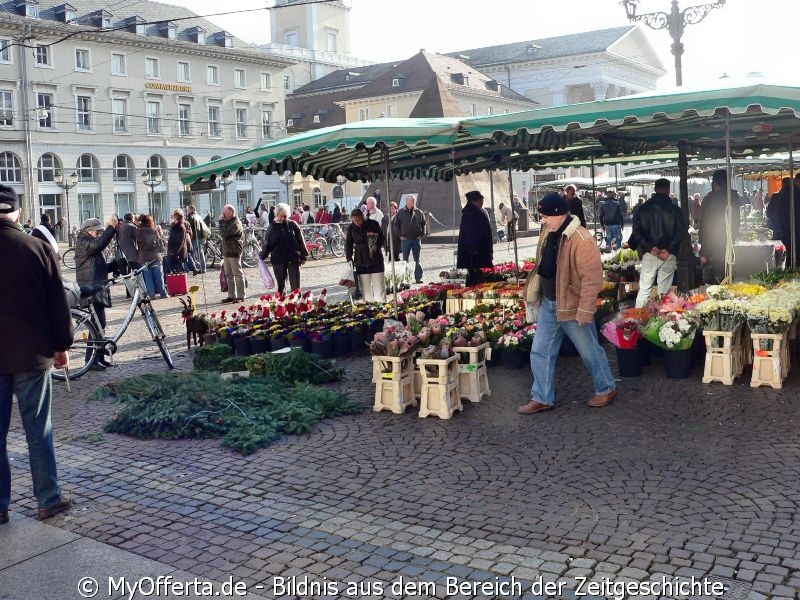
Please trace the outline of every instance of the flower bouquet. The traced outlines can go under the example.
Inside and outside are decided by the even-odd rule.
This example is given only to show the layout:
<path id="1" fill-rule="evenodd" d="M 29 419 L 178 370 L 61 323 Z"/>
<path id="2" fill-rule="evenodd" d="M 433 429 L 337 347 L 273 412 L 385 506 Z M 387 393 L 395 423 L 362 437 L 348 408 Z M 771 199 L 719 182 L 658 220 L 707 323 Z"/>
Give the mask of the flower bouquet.
<path id="1" fill-rule="evenodd" d="M 418 338 L 405 328 L 395 327 L 387 327 L 383 331 L 376 333 L 372 341 L 369 346 L 370 353 L 374 356 L 408 357 L 413 353 L 418 344 Z"/>
<path id="2" fill-rule="evenodd" d="M 641 336 L 640 329 L 640 322 L 633 319 L 620 318 L 607 322 L 602 330 L 602 334 L 617 348 L 627 350 L 635 349 Z"/>
<path id="3" fill-rule="evenodd" d="M 642 335 L 653 344 L 667 350 L 686 350 L 692 347 L 698 325 L 697 319 L 692 313 L 671 311 L 652 318 L 646 323 L 642 330 Z"/>
<path id="4" fill-rule="evenodd" d="M 453 356 L 453 343 L 450 337 L 446 337 L 441 339 L 439 343 L 435 345 L 430 345 L 422 349 L 419 358 L 426 360 L 446 360 Z M 427 375 L 431 377 L 438 377 L 440 374 L 440 365 L 434 364 L 426 364 L 424 367 Z"/>

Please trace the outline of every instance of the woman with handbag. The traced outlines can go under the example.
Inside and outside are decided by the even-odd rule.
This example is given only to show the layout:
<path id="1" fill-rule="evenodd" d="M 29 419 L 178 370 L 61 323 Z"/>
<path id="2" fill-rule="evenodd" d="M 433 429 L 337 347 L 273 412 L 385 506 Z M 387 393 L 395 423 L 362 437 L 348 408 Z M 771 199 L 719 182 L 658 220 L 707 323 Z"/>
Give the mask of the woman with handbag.
<path id="1" fill-rule="evenodd" d="M 351 223 L 348 228 L 345 243 L 345 255 L 348 261 L 353 263 L 360 285 L 364 300 L 386 302 L 386 297 L 383 253 L 384 235 L 378 222 L 374 220 L 366 220 L 360 209 L 356 208 L 351 211 Z"/>
<path id="2" fill-rule="evenodd" d="M 276 207 L 274 220 L 266 234 L 266 240 L 264 248 L 260 254 L 260 258 L 265 261 L 271 254 L 271 260 L 277 285 L 278 292 L 282 294 L 285 288 L 286 278 L 288 274 L 291 291 L 300 288 L 300 266 L 306 262 L 308 252 L 299 226 L 290 217 L 291 209 L 288 204 L 280 203 Z"/>
<path id="3" fill-rule="evenodd" d="M 189 261 L 190 257 L 191 240 L 187 225 L 184 220 L 183 210 L 177 209 L 173 213 L 173 218 L 167 243 L 167 254 L 165 262 L 165 268 L 168 273 L 181 273 L 185 272 L 185 264 Z"/>
<path id="4" fill-rule="evenodd" d="M 139 261 L 148 267 L 143 274 L 149 297 L 154 298 L 157 292 L 163 298 L 169 297 L 165 286 L 162 265 L 162 255 L 164 251 L 163 239 L 155 228 L 152 216 L 144 214 L 139 216 L 139 224 L 136 234 L 136 241 L 139 252 Z"/>
<path id="5" fill-rule="evenodd" d="M 106 323 L 105 308 L 111 306 L 111 300 L 107 288 L 102 285 L 107 280 L 109 272 L 114 269 L 116 263 L 106 263 L 103 252 L 116 234 L 117 217 L 112 216 L 104 227 L 100 219 L 96 218 L 91 218 L 84 221 L 76 238 L 75 248 L 76 280 L 79 285 L 97 289 L 91 300 L 101 326 L 105 329 Z M 106 359 L 107 355 L 103 353 L 93 368 L 104 369 L 111 365 Z"/>

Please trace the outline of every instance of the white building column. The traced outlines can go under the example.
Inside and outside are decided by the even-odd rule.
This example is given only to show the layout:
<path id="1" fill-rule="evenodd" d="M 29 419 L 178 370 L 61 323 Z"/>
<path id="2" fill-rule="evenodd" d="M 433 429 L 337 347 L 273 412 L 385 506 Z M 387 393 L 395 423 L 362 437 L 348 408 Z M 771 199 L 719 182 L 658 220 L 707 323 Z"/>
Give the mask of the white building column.
<path id="1" fill-rule="evenodd" d="M 594 92 L 595 100 L 605 100 L 608 96 L 610 85 L 606 82 L 594 82 L 590 84 Z"/>

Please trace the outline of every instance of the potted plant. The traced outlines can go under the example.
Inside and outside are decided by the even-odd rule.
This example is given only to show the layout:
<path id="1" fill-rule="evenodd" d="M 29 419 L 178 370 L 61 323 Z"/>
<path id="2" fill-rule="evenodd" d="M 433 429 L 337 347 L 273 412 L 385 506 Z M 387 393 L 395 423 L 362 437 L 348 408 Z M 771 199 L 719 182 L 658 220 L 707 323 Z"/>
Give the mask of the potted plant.
<path id="1" fill-rule="evenodd" d="M 256 329 L 254 326 L 254 331 L 250 339 L 252 354 L 261 354 L 270 351 L 270 341 L 266 331 L 262 328 Z"/>
<path id="2" fill-rule="evenodd" d="M 250 327 L 245 326 L 241 326 L 233 332 L 234 346 L 234 351 L 237 356 L 246 356 L 252 354 L 251 341 L 251 331 Z"/>
<path id="3" fill-rule="evenodd" d="M 650 342 L 664 350 L 663 354 L 666 377 L 673 379 L 687 378 L 690 370 L 692 354 L 692 349 L 698 325 L 696 318 L 692 313 L 684 311 L 671 311 L 662 313 L 651 318 L 644 326 L 642 333 Z"/>
<path id="4" fill-rule="evenodd" d="M 331 346 L 331 357 L 338 357 L 345 356 L 348 351 L 348 344 L 347 333 L 344 327 L 337 323 L 330 328 Z"/>
<path id="5" fill-rule="evenodd" d="M 290 331 L 287 337 L 290 347 L 294 348 L 298 348 L 305 351 L 310 352 L 310 341 L 307 332 L 302 328 L 297 328 Z"/>
<path id="6" fill-rule="evenodd" d="M 603 336 L 613 344 L 616 350 L 619 373 L 623 377 L 636 377 L 641 375 L 641 359 L 637 344 L 641 335 L 639 329 L 639 322 L 633 319 L 618 318 L 607 322 L 602 331 Z"/>
<path id="7" fill-rule="evenodd" d="M 310 335 L 310 351 L 314 354 L 319 356 L 322 358 L 330 358 L 332 355 L 332 340 L 326 331 L 316 331 Z"/>

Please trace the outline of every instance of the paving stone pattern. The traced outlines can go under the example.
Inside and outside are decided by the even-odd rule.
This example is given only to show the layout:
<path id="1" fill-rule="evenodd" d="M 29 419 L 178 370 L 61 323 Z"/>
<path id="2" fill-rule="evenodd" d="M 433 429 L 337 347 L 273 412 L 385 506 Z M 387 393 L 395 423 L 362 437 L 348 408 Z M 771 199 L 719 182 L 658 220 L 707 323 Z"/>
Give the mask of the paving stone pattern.
<path id="1" fill-rule="evenodd" d="M 420 419 L 413 408 L 403 415 L 371 412 L 322 422 L 310 435 L 286 437 L 254 455 L 243 457 L 221 448 L 218 440 L 144 441 L 101 432 L 116 407 L 112 402 L 86 401 L 91 391 L 104 382 L 140 372 L 161 372 L 166 369 L 138 318 L 121 343 L 120 366 L 105 373 L 92 372 L 74 383 L 72 393 L 55 384 L 54 422 L 61 483 L 79 502 L 69 514 L 50 521 L 58 527 L 211 580 L 241 579 L 258 594 L 290 598 L 316 596 L 273 587 L 273 577 L 296 577 L 318 582 L 436 582 L 436 597 L 446 598 L 445 577 L 471 582 L 504 580 L 565 582 L 566 589 L 575 589 L 577 576 L 619 582 L 671 577 L 708 577 L 728 581 L 728 598 L 797 598 L 800 587 L 800 412 L 798 376 L 793 372 L 783 390 L 750 389 L 745 378 L 734 386 L 702 385 L 699 363 L 688 381 L 666 380 L 659 358 L 638 378 L 621 380 L 619 398 L 609 407 L 598 411 L 584 406 L 594 391 L 579 358 L 560 358 L 557 371 L 557 411 L 520 417 L 514 408 L 529 399 L 530 372 L 498 366 L 489 371 L 493 396 L 448 420 Z M 26 449 L 16 415 L 9 440 L 14 490 L 12 512 L 33 513 Z M 342 360 L 346 380 L 333 386 L 370 406 L 374 395 L 368 356 Z M 176 299 L 155 302 L 180 369 L 190 368 Z M 316 265 L 314 285 L 325 285 L 324 277 L 338 272 L 342 261 Z M 342 583 L 339 594 L 318 597 L 400 597 L 391 593 L 346 595 Z M 208 280 L 208 297 L 219 298 L 215 271 Z M 125 300 L 116 298 L 112 326 L 121 318 Z M 444 262 L 451 251 L 444 246 L 428 255 Z M 448 597 L 491 597 L 475 593 Z"/>

